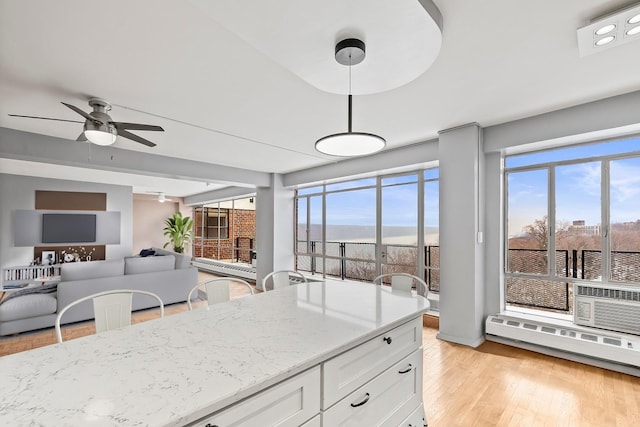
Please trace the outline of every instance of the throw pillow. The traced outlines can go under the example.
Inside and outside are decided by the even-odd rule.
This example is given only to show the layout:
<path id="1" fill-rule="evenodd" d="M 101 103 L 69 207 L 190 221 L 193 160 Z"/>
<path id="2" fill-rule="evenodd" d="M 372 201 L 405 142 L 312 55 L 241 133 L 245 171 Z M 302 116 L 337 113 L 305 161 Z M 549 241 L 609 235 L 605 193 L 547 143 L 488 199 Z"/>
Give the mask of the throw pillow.
<path id="1" fill-rule="evenodd" d="M 155 255 L 155 251 L 153 249 L 149 248 L 150 249 L 143 249 L 141 250 L 139 255 L 142 257 L 145 257 Z"/>

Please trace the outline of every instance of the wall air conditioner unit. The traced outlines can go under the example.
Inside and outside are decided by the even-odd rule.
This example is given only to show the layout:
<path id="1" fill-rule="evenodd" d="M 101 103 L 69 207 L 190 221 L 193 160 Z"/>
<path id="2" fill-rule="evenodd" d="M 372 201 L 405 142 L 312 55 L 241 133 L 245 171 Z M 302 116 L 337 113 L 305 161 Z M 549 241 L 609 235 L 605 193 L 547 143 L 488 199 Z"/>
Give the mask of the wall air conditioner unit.
<path id="1" fill-rule="evenodd" d="M 634 288 L 622 286 L 585 284 L 577 282 L 574 286 L 575 295 L 574 300 L 574 322 L 579 325 L 589 326 L 603 329 L 640 335 L 640 288 Z"/>

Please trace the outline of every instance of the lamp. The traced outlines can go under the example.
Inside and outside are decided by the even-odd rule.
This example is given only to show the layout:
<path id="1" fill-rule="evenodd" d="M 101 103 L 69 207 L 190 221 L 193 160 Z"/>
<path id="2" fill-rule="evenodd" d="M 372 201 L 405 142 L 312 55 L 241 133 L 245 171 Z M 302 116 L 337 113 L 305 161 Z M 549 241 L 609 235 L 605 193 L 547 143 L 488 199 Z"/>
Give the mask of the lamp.
<path id="1" fill-rule="evenodd" d="M 97 145 L 105 146 L 113 144 L 116 140 L 117 135 L 117 131 L 115 127 L 110 124 L 106 124 L 98 123 L 88 120 L 84 124 L 84 134 L 87 140 Z"/>
<path id="2" fill-rule="evenodd" d="M 365 46 L 364 42 L 358 39 L 351 38 L 340 41 L 335 48 L 335 58 L 338 63 L 349 66 L 348 122 L 348 128 L 347 132 L 332 134 L 321 138 L 316 141 L 315 146 L 316 150 L 324 154 L 346 157 L 367 155 L 379 151 L 385 147 L 386 143 L 385 139 L 377 135 L 369 133 L 352 131 L 352 105 L 351 82 L 351 66 L 356 65 L 363 61 L 365 57 Z"/>

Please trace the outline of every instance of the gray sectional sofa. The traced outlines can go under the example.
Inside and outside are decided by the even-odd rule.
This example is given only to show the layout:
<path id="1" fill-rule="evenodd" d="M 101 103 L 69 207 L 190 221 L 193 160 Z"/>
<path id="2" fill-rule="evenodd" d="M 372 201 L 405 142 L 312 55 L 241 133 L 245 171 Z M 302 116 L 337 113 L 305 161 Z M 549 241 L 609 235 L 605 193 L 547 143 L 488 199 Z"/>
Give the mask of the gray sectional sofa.
<path id="1" fill-rule="evenodd" d="M 52 287 L 32 288 L 37 293 L 29 293 L 13 297 L 0 303 L 0 335 L 7 335 L 54 326 L 57 312 L 70 303 L 84 296 L 103 291 L 117 289 L 135 289 L 153 292 L 159 296 L 165 304 L 169 304 L 186 301 L 188 293 L 198 282 L 198 270 L 191 265 L 189 256 L 153 247 L 156 255 L 144 257 L 136 256 L 113 260 L 70 263 L 61 265 L 61 282 Z M 94 318 L 91 300 L 71 308 L 62 318 L 62 325 Z M 135 295 L 133 299 L 133 309 L 138 310 L 158 305 L 156 301 L 150 297 Z"/>

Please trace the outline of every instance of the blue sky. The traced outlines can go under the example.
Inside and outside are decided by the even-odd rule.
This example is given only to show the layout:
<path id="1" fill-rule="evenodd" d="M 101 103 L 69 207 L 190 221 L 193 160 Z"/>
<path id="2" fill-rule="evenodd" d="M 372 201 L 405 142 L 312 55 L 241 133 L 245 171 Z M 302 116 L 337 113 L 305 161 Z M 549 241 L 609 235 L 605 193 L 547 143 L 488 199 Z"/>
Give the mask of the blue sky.
<path id="1" fill-rule="evenodd" d="M 574 220 L 585 220 L 586 225 L 601 225 L 600 201 L 601 195 L 601 162 L 597 161 L 556 167 L 556 221 L 561 222 L 570 222 Z M 544 216 L 547 211 L 547 170 L 536 170 L 509 174 L 509 236 L 520 234 L 523 227 Z M 611 223 L 640 220 L 640 162 L 640 158 L 611 160 L 610 189 Z M 575 147 L 511 157 L 506 160 L 506 166 L 518 166 L 623 153 L 640 149 L 640 138 L 608 143 Z"/>

